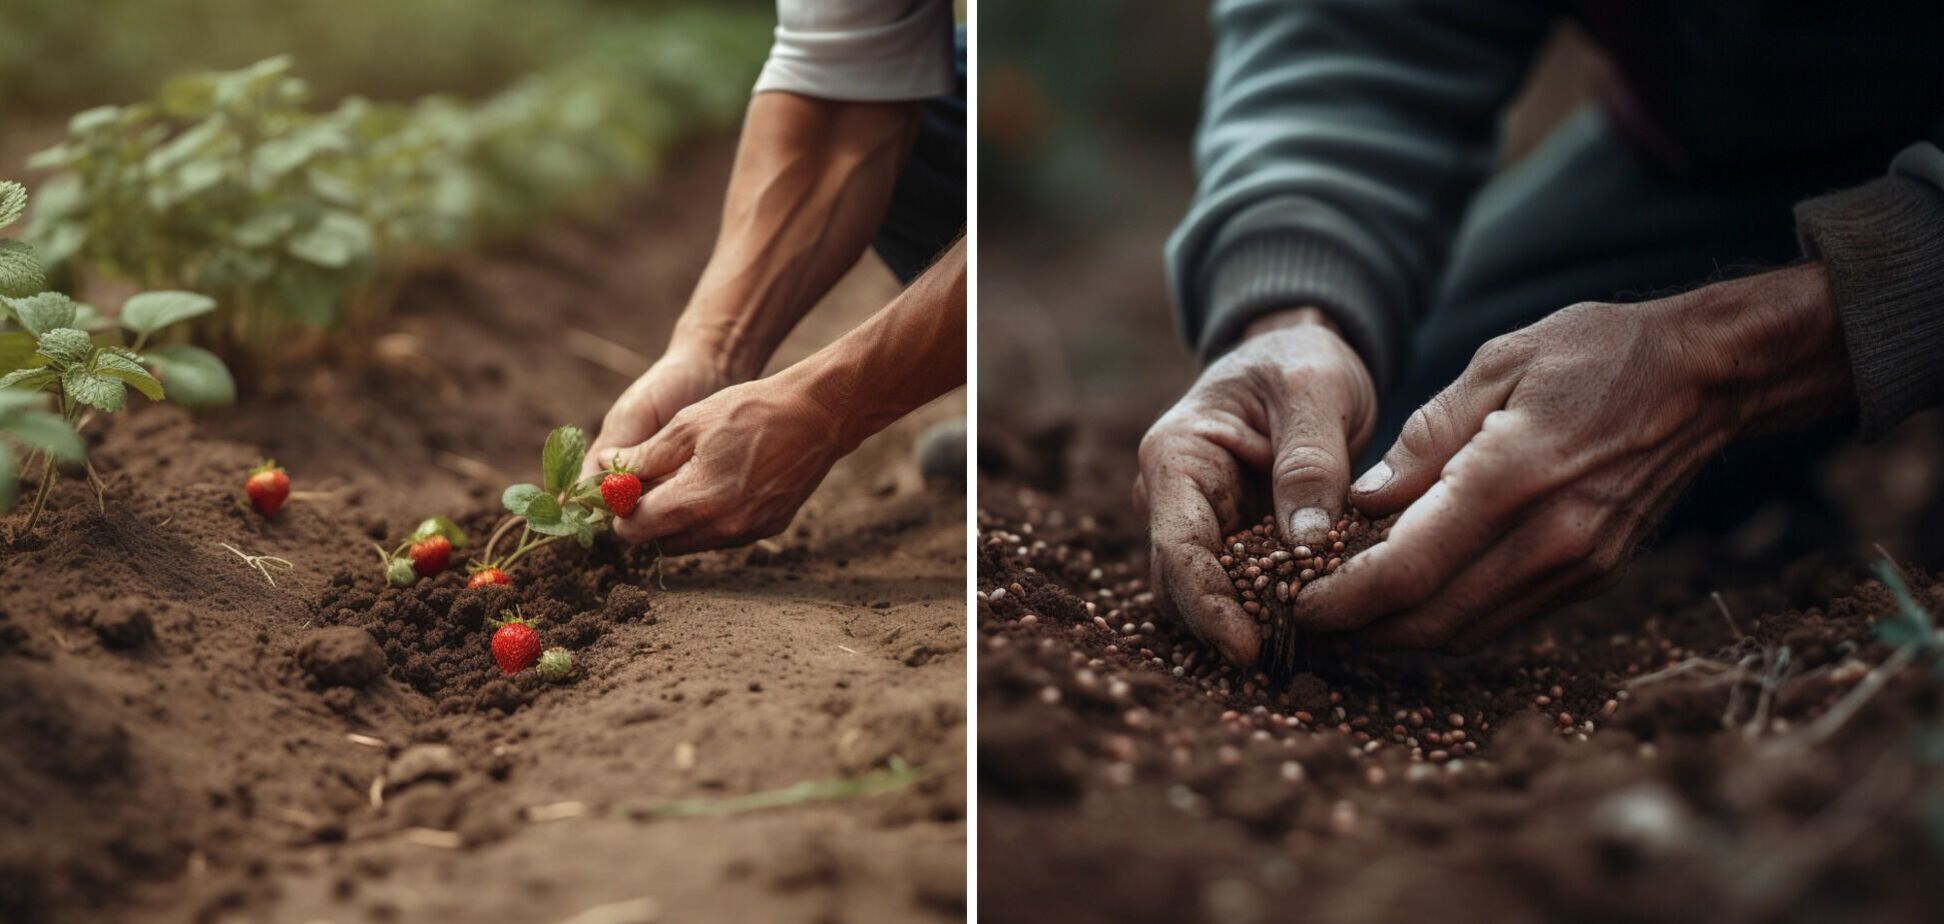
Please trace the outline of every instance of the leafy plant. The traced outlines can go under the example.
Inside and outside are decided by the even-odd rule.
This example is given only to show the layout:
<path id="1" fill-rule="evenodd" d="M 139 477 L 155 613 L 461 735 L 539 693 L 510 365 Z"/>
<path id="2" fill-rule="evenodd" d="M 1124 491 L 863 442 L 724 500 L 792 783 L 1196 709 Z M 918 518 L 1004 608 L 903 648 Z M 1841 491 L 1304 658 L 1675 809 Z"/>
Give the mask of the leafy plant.
<path id="1" fill-rule="evenodd" d="M 284 55 L 234 71 L 188 75 L 170 82 L 150 101 L 91 109 L 72 117 L 67 140 L 34 156 L 32 165 L 62 171 L 42 189 L 29 232 L 48 264 L 134 281 L 145 287 L 192 290 L 215 295 L 223 310 L 198 320 L 195 339 L 256 369 L 311 330 L 369 331 L 385 315 L 406 271 L 421 262 L 533 221 L 602 185 L 640 177 L 678 134 L 700 123 L 725 123 L 737 110 L 766 33 L 750 16 L 684 17 L 678 34 L 606 49 L 527 78 L 476 105 L 437 95 L 407 106 L 352 97 L 323 113 L 309 108 L 310 90 Z"/>
<path id="2" fill-rule="evenodd" d="M 215 301 L 195 293 L 167 291 L 131 295 L 114 321 L 58 292 L 26 292 L 46 283 L 35 249 L 8 238 L 0 241 L 0 347 L 0 395 L 21 440 L 47 458 L 25 530 L 31 532 L 58 477 L 57 460 L 87 462 L 76 432 L 88 422 L 83 414 L 120 411 L 131 387 L 153 401 L 165 397 L 163 377 L 174 383 L 179 403 L 194 405 L 233 401 L 234 385 L 225 366 L 213 355 L 190 344 L 168 344 L 147 353 L 140 352 L 157 332 L 215 310 Z M 0 229 L 18 219 L 28 203 L 25 189 L 15 181 L 0 182 Z M 38 392 L 50 393 L 70 441 L 54 436 L 46 421 L 28 407 Z M 10 506 L 19 474 L 10 459 L 0 475 L 5 484 L 0 510 Z M 88 465 L 89 478 L 100 496 L 100 481 Z M 124 331 L 134 339 L 128 348 L 120 344 Z"/>
<path id="3" fill-rule="evenodd" d="M 562 538 L 573 537 L 584 549 L 592 545 L 596 532 L 609 527 L 611 516 L 599 486 L 603 473 L 584 478 L 578 478 L 588 443 L 582 430 L 572 426 L 555 429 L 547 438 L 542 455 L 543 485 L 517 484 L 505 489 L 501 500 L 510 514 L 496 526 L 478 558 L 468 567 L 475 573 L 491 569 L 509 573 L 520 560 L 531 552 Z M 494 554 L 517 526 L 520 532 L 512 550 L 499 557 Z"/>
<path id="4" fill-rule="evenodd" d="M 79 463 L 85 456 L 84 446 L 70 425 L 61 416 L 38 406 L 45 403 L 42 396 L 18 390 L 0 390 L 0 443 L 10 444 L 0 448 L 0 513 L 8 510 L 16 498 L 19 467 L 9 449 L 31 453 L 44 453 L 60 461 Z"/>

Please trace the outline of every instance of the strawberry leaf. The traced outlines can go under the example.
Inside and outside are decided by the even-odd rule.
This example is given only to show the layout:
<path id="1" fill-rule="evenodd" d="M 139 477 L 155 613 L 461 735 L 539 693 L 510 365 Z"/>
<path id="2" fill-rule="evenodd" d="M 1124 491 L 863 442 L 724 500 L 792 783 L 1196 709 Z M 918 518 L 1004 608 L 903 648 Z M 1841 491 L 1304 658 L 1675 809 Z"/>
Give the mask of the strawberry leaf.
<path id="1" fill-rule="evenodd" d="M 156 291 L 139 293 L 127 299 L 122 308 L 120 319 L 123 326 L 140 335 L 150 335 L 173 324 L 211 312 L 217 307 L 215 300 L 205 295 L 180 291 Z"/>
<path id="2" fill-rule="evenodd" d="M 38 391 L 60 376 L 60 371 L 47 367 L 17 369 L 0 377 L 0 389 L 17 389 L 27 391 Z"/>
<path id="3" fill-rule="evenodd" d="M 199 407 L 234 403 L 236 396 L 236 386 L 230 372 L 221 359 L 204 349 L 190 344 L 170 344 L 145 351 L 142 360 L 155 369 L 157 376 L 166 386 L 170 401 L 189 407 Z"/>
<path id="4" fill-rule="evenodd" d="M 509 511 L 529 519 L 558 520 L 560 513 L 559 505 L 551 495 L 532 484 L 516 484 L 506 489 L 502 498 L 503 504 Z"/>
<path id="5" fill-rule="evenodd" d="M 123 382 L 116 378 L 91 371 L 83 365 L 73 365 L 61 372 L 61 388 L 69 398 L 82 404 L 112 413 L 121 409 L 126 402 L 126 388 Z"/>
<path id="6" fill-rule="evenodd" d="M 28 198 L 24 185 L 16 181 L 0 181 L 0 228 L 5 228 L 19 219 L 26 209 Z"/>
<path id="7" fill-rule="evenodd" d="M 8 373 L 39 362 L 36 358 L 37 337 L 24 331 L 0 332 L 0 374 Z M 0 318 L 5 315 L 4 310 L 0 310 Z"/>
<path id="8" fill-rule="evenodd" d="M 75 304 L 65 295 L 53 292 L 44 292 L 30 297 L 1 299 L 13 312 L 24 329 L 38 336 L 56 328 L 69 328 L 73 326 L 76 314 Z"/>
<path id="9" fill-rule="evenodd" d="M 411 535 L 411 541 L 418 542 L 435 536 L 444 536 L 451 542 L 454 548 L 464 548 L 466 541 L 466 534 L 456 523 L 441 514 L 423 520 Z"/>
<path id="10" fill-rule="evenodd" d="M 23 409 L 11 411 L 0 411 L 0 432 L 30 447 L 47 452 L 65 461 L 80 462 L 85 456 L 84 444 L 68 423 L 59 415 L 42 410 Z"/>
<path id="11" fill-rule="evenodd" d="M 342 268 L 370 256 L 374 245 L 373 236 L 369 226 L 362 219 L 348 213 L 334 211 L 325 213 L 310 227 L 291 236 L 285 246 L 286 251 L 296 258 L 317 266 L 333 269 Z"/>
<path id="12" fill-rule="evenodd" d="M 162 385 L 138 360 L 133 353 L 117 348 L 102 348 L 96 354 L 94 367 L 97 373 L 120 381 L 134 388 L 152 401 L 163 400 L 165 392 Z"/>
<path id="13" fill-rule="evenodd" d="M 32 247 L 21 241 L 10 239 L 0 239 L 0 297 L 23 298 L 44 291 L 47 287 L 44 271 Z"/>
<path id="14" fill-rule="evenodd" d="M 84 365 L 94 348 L 93 342 L 87 333 L 73 328 L 61 327 L 44 332 L 38 339 L 36 352 L 59 367 Z"/>
<path id="15" fill-rule="evenodd" d="M 556 429 L 549 434 L 543 450 L 543 466 L 546 490 L 551 494 L 558 494 L 574 484 L 579 474 L 586 451 L 586 438 L 580 428 L 568 426 Z"/>

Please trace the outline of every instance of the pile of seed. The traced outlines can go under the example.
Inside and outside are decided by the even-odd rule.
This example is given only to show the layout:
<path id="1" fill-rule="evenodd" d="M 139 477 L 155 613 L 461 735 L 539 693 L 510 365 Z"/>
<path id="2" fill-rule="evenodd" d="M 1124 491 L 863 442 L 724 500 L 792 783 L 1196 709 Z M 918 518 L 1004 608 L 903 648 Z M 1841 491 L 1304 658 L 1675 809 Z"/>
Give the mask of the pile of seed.
<path id="1" fill-rule="evenodd" d="M 1298 669 L 1306 652 L 1301 631 L 1290 618 L 1292 601 L 1303 587 L 1336 571 L 1344 561 L 1386 538 L 1394 517 L 1375 521 L 1353 508 L 1338 519 L 1320 546 L 1288 545 L 1272 516 L 1225 539 L 1219 560 L 1236 590 L 1245 612 L 1264 628 L 1263 665 L 1270 677 L 1287 677 Z"/>

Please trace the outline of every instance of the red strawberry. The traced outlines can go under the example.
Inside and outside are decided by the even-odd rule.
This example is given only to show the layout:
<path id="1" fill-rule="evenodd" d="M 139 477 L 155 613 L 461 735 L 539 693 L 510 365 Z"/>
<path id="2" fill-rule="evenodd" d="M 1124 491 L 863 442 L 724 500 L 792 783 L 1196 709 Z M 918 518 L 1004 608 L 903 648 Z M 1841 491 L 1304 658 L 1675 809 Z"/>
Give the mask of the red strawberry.
<path id="1" fill-rule="evenodd" d="M 602 495 L 609 509 L 616 517 L 627 518 L 634 512 L 642 493 L 642 485 L 638 476 L 626 470 L 619 470 L 608 473 L 599 485 Z"/>
<path id="2" fill-rule="evenodd" d="M 477 588 L 494 584 L 505 585 L 511 585 L 511 579 L 507 574 L 498 568 L 489 566 L 481 569 L 473 574 L 468 583 L 468 588 Z"/>
<path id="3" fill-rule="evenodd" d="M 265 517 L 274 516 L 290 494 L 290 480 L 285 471 L 272 460 L 267 460 L 259 466 L 253 469 L 246 483 L 246 491 L 254 507 Z"/>
<path id="4" fill-rule="evenodd" d="M 493 636 L 491 645 L 494 656 L 505 674 L 515 674 L 538 661 L 542 652 L 539 636 L 528 623 L 516 617 L 500 624 Z"/>
<path id="5" fill-rule="evenodd" d="M 409 554 L 414 570 L 422 577 L 430 577 L 442 571 L 449 566 L 453 549 L 451 540 L 442 535 L 434 535 L 412 545 Z"/>

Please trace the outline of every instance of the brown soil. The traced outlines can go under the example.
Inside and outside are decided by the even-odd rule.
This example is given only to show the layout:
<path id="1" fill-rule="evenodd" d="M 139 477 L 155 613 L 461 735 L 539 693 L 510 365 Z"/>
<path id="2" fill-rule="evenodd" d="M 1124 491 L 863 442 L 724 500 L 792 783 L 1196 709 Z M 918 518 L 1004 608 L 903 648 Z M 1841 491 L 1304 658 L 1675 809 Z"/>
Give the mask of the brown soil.
<path id="1" fill-rule="evenodd" d="M 603 539 L 590 551 L 552 546 L 522 562 L 514 589 L 467 590 L 457 569 L 403 591 L 385 586 L 371 540 L 394 542 L 421 517 L 444 511 L 477 532 L 492 522 L 503 485 L 537 478 L 538 450 L 548 429 L 567 422 L 592 430 L 627 378 L 600 363 L 596 337 L 645 357 L 656 354 L 711 241 L 729 148 L 718 142 L 684 153 L 651 189 L 620 198 L 617 220 L 574 219 L 415 279 L 370 359 L 295 366 L 239 407 L 193 417 L 174 407 L 142 407 L 98 429 L 93 456 L 111 486 L 105 515 L 70 481 L 32 547 L 0 554 L 0 870 L 0 920 L 30 924 L 90 921 L 555 921 L 606 903 L 648 898 L 668 920 L 931 920 L 963 917 L 965 848 L 964 503 L 957 489 L 925 486 L 910 452 L 924 426 L 964 412 L 957 394 L 898 424 L 841 463 L 784 536 L 759 549 L 672 559 L 658 572 L 653 554 Z M 668 800 L 733 796 L 872 772 L 896 757 L 919 769 L 918 781 L 888 793 L 730 815 L 663 819 L 649 810 Z M 517 604 L 549 644 L 573 650 L 576 676 L 552 686 L 528 671 L 508 679 L 491 661 L 485 618 Z M 881 305 L 894 283 L 868 260 L 788 342 L 777 362 L 793 361 Z M 298 494 L 273 520 L 257 516 L 242 498 L 243 473 L 263 455 L 289 466 Z M 222 544 L 294 563 L 271 584 Z"/>
<path id="2" fill-rule="evenodd" d="M 1287 682 L 1230 668 L 1154 605 L 1144 527 L 1128 506 L 1136 443 L 1194 372 L 1174 340 L 1156 255 L 1186 190 L 1127 205 L 1094 235 L 988 228 L 982 262 L 982 380 L 1018 383 L 982 392 L 977 604 L 981 909 L 994 920 L 1075 922 L 1718 921 L 1932 920 L 1944 897 L 1944 760 L 1934 746 L 1944 726 L 1944 677 L 1923 662 L 1899 672 L 1827 736 L 1819 723 L 1893 653 L 1872 631 L 1895 603 L 1870 570 L 1878 543 L 1901 557 L 1918 600 L 1944 614 L 1944 583 L 1926 573 L 1944 562 L 1935 519 L 1944 505 L 1944 420 L 1920 417 L 1878 446 L 1845 448 L 1824 467 L 1836 519 L 1812 498 L 1782 498 L 1732 534 L 1664 537 L 1607 596 L 1555 612 L 1469 658 L 1361 651 L 1318 638 Z M 1175 164 L 1150 176 L 1160 190 L 1188 171 Z"/>

